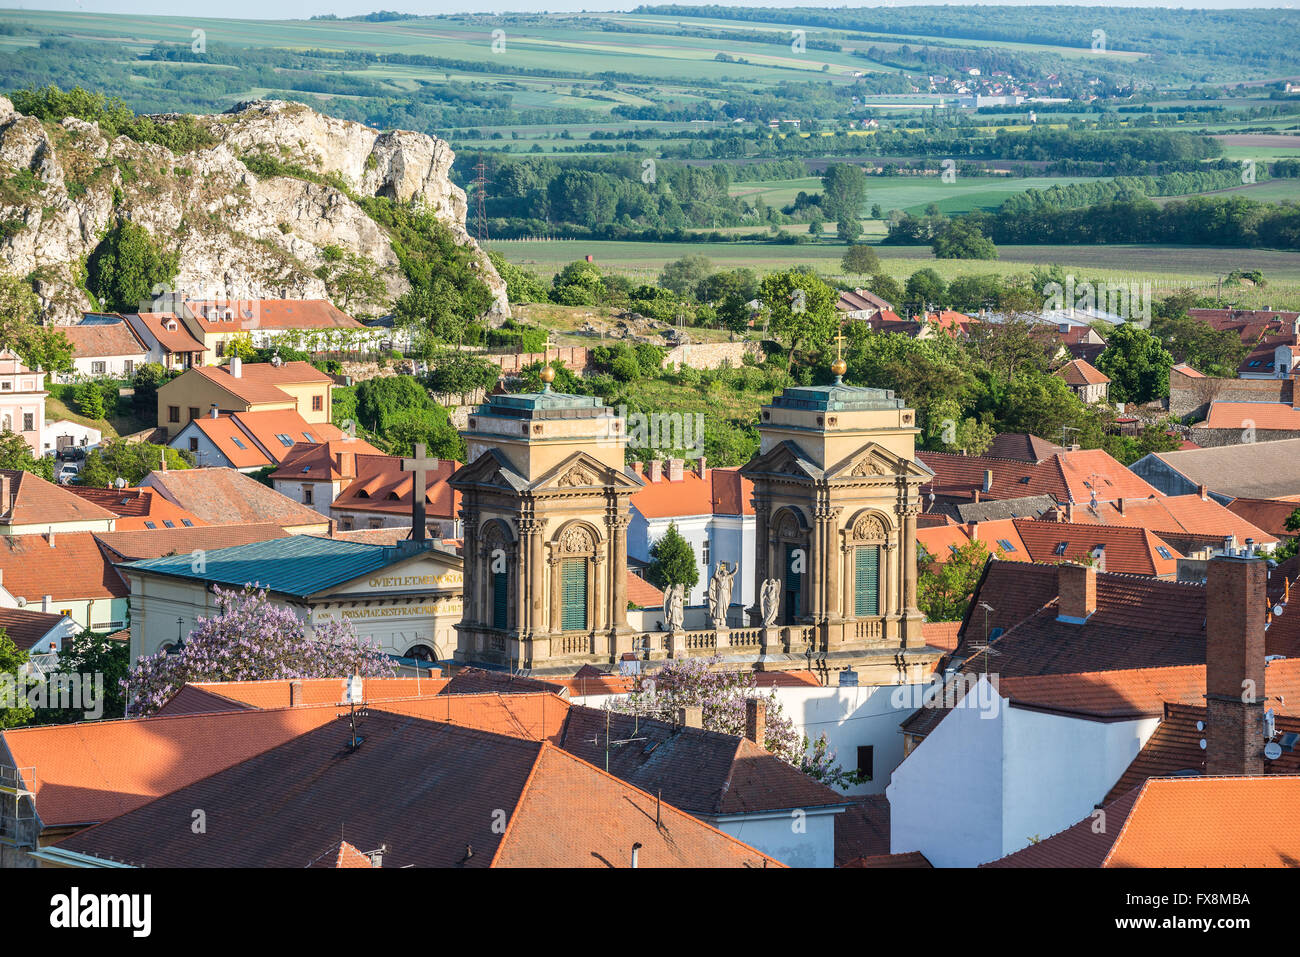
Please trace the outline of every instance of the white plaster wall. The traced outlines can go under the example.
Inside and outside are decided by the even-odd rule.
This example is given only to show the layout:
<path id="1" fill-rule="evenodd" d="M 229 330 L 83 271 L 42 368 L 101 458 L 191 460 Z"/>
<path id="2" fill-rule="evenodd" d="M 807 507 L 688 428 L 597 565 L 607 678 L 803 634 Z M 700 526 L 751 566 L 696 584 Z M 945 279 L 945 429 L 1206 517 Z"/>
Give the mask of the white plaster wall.
<path id="1" fill-rule="evenodd" d="M 746 815 L 742 817 L 723 817 L 711 822 L 721 830 L 791 867 L 812 868 L 829 868 L 834 866 L 834 821 L 837 811 L 826 810 L 797 815 L 793 812 Z"/>

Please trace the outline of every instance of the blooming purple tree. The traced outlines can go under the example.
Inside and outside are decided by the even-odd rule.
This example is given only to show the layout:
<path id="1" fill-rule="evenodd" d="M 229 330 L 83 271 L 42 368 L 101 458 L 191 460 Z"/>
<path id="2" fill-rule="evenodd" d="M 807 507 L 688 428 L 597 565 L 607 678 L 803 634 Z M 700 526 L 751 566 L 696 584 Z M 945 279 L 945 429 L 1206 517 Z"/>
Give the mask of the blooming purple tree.
<path id="1" fill-rule="evenodd" d="M 322 623 L 308 636 L 304 622 L 291 610 L 267 601 L 264 589 L 255 591 L 248 585 L 240 592 L 214 587 L 219 611 L 214 616 L 199 619 L 179 653 L 162 652 L 139 659 L 121 684 L 127 697 L 127 714 L 153 714 L 187 682 L 344 677 L 359 673 L 364 677 L 389 677 L 396 673 L 389 659 L 376 647 L 357 637 L 348 621 Z"/>
<path id="2" fill-rule="evenodd" d="M 716 656 L 672 660 L 658 671 L 643 678 L 638 688 L 625 697 L 614 699 L 609 706 L 616 711 L 670 721 L 680 707 L 701 707 L 704 729 L 732 735 L 744 735 L 746 730 L 746 699 L 757 698 L 765 702 L 765 749 L 817 780 L 830 785 L 846 788 L 862 781 L 859 772 L 846 770 L 835 763 L 835 752 L 829 749 L 825 733 L 811 743 L 807 737 L 799 734 L 777 700 L 774 689 L 765 694 L 759 693 L 755 672 L 714 670 L 722 658 Z"/>

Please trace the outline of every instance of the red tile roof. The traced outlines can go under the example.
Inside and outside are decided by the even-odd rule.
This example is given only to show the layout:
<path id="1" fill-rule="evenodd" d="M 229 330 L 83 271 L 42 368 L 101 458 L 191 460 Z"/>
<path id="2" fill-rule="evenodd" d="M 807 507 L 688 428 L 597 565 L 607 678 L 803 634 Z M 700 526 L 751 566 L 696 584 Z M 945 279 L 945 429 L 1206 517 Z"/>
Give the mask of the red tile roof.
<path id="1" fill-rule="evenodd" d="M 165 497 L 214 525 L 274 523 L 287 528 L 328 524 L 328 518 L 308 507 L 296 502 L 234 469 L 228 468 L 203 468 L 183 470 L 153 471 L 145 480 L 149 487 L 157 488 Z"/>
<path id="2" fill-rule="evenodd" d="M 7 536 L 0 540 L 0 569 L 3 587 L 11 593 L 39 606 L 44 596 L 49 595 L 54 602 L 127 597 L 129 590 L 116 570 L 100 550 L 92 532 L 55 532 L 52 546 L 48 535 L 34 534 Z"/>
<path id="3" fill-rule="evenodd" d="M 1212 429 L 1242 430 L 1249 428 L 1264 430 L 1279 430 L 1300 431 L 1300 410 L 1289 403 L 1212 401 L 1210 405 L 1207 417 L 1201 427 Z"/>
<path id="4" fill-rule="evenodd" d="M 109 324 L 81 324 L 63 327 L 62 331 L 73 348 L 73 358 L 89 358 L 127 356 L 141 356 L 149 351 L 128 324 L 123 320 Z"/>
<path id="5" fill-rule="evenodd" d="M 666 468 L 658 482 L 650 482 L 648 470 L 641 473 L 647 484 L 632 495 L 631 504 L 646 518 L 664 518 L 699 515 L 723 514 L 728 515 L 753 515 L 752 499 L 753 485 L 734 468 L 706 468 L 706 477 L 701 479 L 697 471 L 684 468 L 681 480 L 670 482 Z"/>
<path id="6" fill-rule="evenodd" d="M 1088 362 L 1083 359 L 1074 359 L 1056 370 L 1054 374 L 1062 378 L 1068 385 L 1078 387 L 1092 385 L 1108 384 L 1111 380 Z"/>
<path id="7" fill-rule="evenodd" d="M 1278 538 L 1287 537 L 1294 537 L 1297 533 L 1286 528 L 1286 521 L 1290 515 L 1300 508 L 1300 502 L 1239 497 L 1228 503 L 1227 508 L 1267 534 Z"/>
<path id="8" fill-rule="evenodd" d="M 191 709 L 204 701 L 212 706 L 224 701 L 225 708 L 209 707 L 205 710 L 238 710 L 248 707 L 264 710 L 309 705 L 335 705 L 345 700 L 345 678 L 325 678 L 321 679 L 276 679 L 223 682 L 189 682 L 162 708 L 160 713 L 176 713 L 183 703 L 186 709 L 184 713 L 196 713 Z M 376 702 L 436 695 L 447 686 L 448 678 L 423 677 L 371 677 L 363 680 L 363 693 L 366 700 Z M 203 692 L 208 699 L 193 698 L 190 702 L 176 700 L 187 690 Z"/>
<path id="9" fill-rule="evenodd" d="M 182 375 L 201 376 L 239 398 L 251 404 L 292 401 L 292 397 L 278 387 L 282 385 L 324 384 L 333 382 L 332 378 L 304 361 L 290 361 L 277 367 L 270 363 L 242 363 L 239 377 L 232 376 L 228 366 L 195 366 Z"/>
<path id="10" fill-rule="evenodd" d="M 114 532 L 148 529 L 147 522 L 152 522 L 155 528 L 164 529 L 168 527 L 166 523 L 171 522 L 173 527 L 195 527 L 207 525 L 201 518 L 169 501 L 152 489 L 140 488 L 104 489 L 72 485 L 66 487 L 68 491 L 117 515 L 114 525 Z"/>
<path id="11" fill-rule="evenodd" d="M 234 468 L 241 469 L 263 468 L 273 464 L 270 456 L 258 446 L 231 415 L 223 414 L 215 418 L 204 416 L 194 420 L 187 426 L 198 429 L 217 449 Z"/>
<path id="12" fill-rule="evenodd" d="M 876 857 L 890 854 L 890 805 L 885 794 L 856 796 L 844 813 L 835 816 L 835 863 L 837 867 L 859 866 L 853 863 L 866 857 Z"/>
<path id="13" fill-rule="evenodd" d="M 850 868 L 929 868 L 933 866 L 921 852 L 909 852 L 897 854 L 885 854 L 858 858 L 842 866 Z"/>
<path id="14" fill-rule="evenodd" d="M 627 575 L 627 600 L 642 608 L 655 608 L 662 607 L 664 602 L 664 593 L 654 585 L 637 575 L 629 569 Z"/>
<path id="15" fill-rule="evenodd" d="M 289 534 L 279 524 L 263 523 L 235 525 L 211 525 L 203 523 L 190 528 L 180 525 L 174 528 L 161 527 L 154 530 L 141 529 L 94 533 L 94 537 L 107 552 L 109 559 L 115 563 L 163 557 L 169 555 L 191 552 L 197 549 L 209 550 L 285 537 Z"/>
<path id="16" fill-rule="evenodd" d="M 344 313 L 327 300 L 307 300 L 264 299 L 235 301 L 221 300 L 191 300 L 184 304 L 207 333 L 246 330 L 357 329 L 364 328 L 363 324 Z M 234 315 L 229 321 L 223 318 L 228 310 Z"/>
<path id="17" fill-rule="evenodd" d="M 980 491 L 980 499 L 1007 499 L 1039 494 L 1050 494 L 1059 502 L 1088 503 L 1094 494 L 1099 501 L 1109 501 L 1118 498 L 1144 498 L 1161 494 L 1101 449 L 1060 452 L 1037 464 L 984 456 L 964 456 L 959 454 L 918 451 L 916 457 L 935 473 L 935 477 L 922 487 L 923 494 L 933 493 L 950 497 L 973 498 L 975 490 L 982 490 L 986 471 L 993 473 L 990 491 Z"/>
<path id="18" fill-rule="evenodd" d="M 1047 460 L 1057 453 L 1065 451 L 1063 447 L 1029 433 L 1001 433 L 996 435 L 986 455 L 993 458 L 1008 459 L 1037 464 Z"/>
<path id="19" fill-rule="evenodd" d="M 45 828 L 91 823 L 110 819 L 279 745 L 310 729 L 337 722 L 335 706 L 89 722 L 0 732 L 17 768 L 33 768 L 34 779 L 26 782 L 35 795 L 36 810 Z"/>
<path id="20" fill-rule="evenodd" d="M 346 841 L 341 841 L 335 846 L 330 848 L 308 866 L 312 868 L 372 868 L 376 866 L 368 856 Z"/>
<path id="21" fill-rule="evenodd" d="M 206 353 L 206 348 L 203 343 L 193 336 L 181 320 L 171 313 L 138 313 L 138 318 L 149 333 L 169 353 Z"/>
<path id="22" fill-rule="evenodd" d="M 356 468 L 355 459 L 349 460 L 345 456 L 358 454 L 382 456 L 383 452 L 362 439 L 342 435 L 332 440 L 313 443 L 300 441 L 285 453 L 276 470 L 269 475 L 273 479 L 277 479 L 324 482 L 355 478 Z M 342 472 L 339 466 L 339 456 L 344 456 Z"/>
<path id="23" fill-rule="evenodd" d="M 1136 787 L 1149 778 L 1169 776 L 1203 776 L 1205 769 L 1205 751 L 1199 746 L 1207 734 L 1205 722 L 1207 715 L 1203 702 L 1204 684 L 1201 680 L 1201 703 L 1170 703 L 1165 706 L 1161 722 L 1107 796 L 1106 801 L 1114 800 Z M 1277 699 L 1287 696 L 1283 688 L 1294 692 L 1296 681 L 1283 681 L 1277 665 L 1291 663 L 1275 661 L 1268 666 L 1267 680 L 1270 704 L 1278 711 L 1282 710 L 1283 702 Z M 1300 750 L 1293 746 L 1282 750 L 1281 756 L 1275 761 L 1264 761 L 1265 774 L 1293 775 L 1300 773 Z M 1295 716 L 1293 706 L 1291 714 L 1277 714 L 1275 728 L 1280 735 L 1300 732 L 1300 719 Z M 1291 668 L 1287 678 L 1294 679 L 1296 668 Z"/>
<path id="24" fill-rule="evenodd" d="M 1174 537 L 1183 534 L 1221 538 L 1235 536 L 1239 545 L 1249 538 L 1259 545 L 1271 544 L 1276 541 L 1274 537 L 1208 496 L 1204 498 L 1196 494 L 1140 499 L 1130 499 L 1100 503 L 1096 509 L 1087 506 L 1073 510 L 1073 521 L 1078 524 L 1093 522 L 1114 526 L 1143 527 L 1160 536 Z"/>
<path id="25" fill-rule="evenodd" d="M 1013 519 L 1014 524 L 1031 559 L 1036 562 L 1074 562 L 1091 558 L 1100 546 L 1106 571 L 1171 578 L 1177 572 L 1177 559 L 1182 556 L 1163 540 L 1145 528 L 1045 521 L 1025 519 Z"/>
<path id="26" fill-rule="evenodd" d="M 1256 776 L 1252 777 L 1192 777 L 1152 778 L 1105 807 L 1105 828 L 1095 828 L 1095 814 L 1067 830 L 985 866 L 1018 867 L 1291 867 L 1300 856 L 1300 831 L 1293 826 L 1293 809 L 1300 800 L 1300 776 Z"/>
<path id="27" fill-rule="evenodd" d="M 0 522 L 7 525 L 50 525 L 72 522 L 97 522 L 115 519 L 115 513 L 29 472 L 10 469 L 0 469 L 0 475 L 10 480 L 10 502 L 0 502 Z"/>
<path id="28" fill-rule="evenodd" d="M 200 429 L 237 468 L 263 467 L 269 464 L 280 464 L 293 449 L 321 443 L 340 442 L 346 437 L 339 428 L 329 423 L 309 423 L 297 410 L 276 409 L 246 412 L 222 413 L 217 417 L 205 416 L 194 420 L 192 424 Z M 357 452 L 379 452 L 362 440 L 351 440 Z M 290 444 L 286 446 L 281 436 L 287 438 Z"/>
<path id="29" fill-rule="evenodd" d="M 65 839 L 57 848 L 149 866 L 306 866 L 337 839 L 342 825 L 352 846 L 387 847 L 384 863 L 390 866 L 629 867 L 632 843 L 640 843 L 640 866 L 760 867 L 780 865 L 769 857 L 550 744 L 493 734 L 374 709 L 358 723 L 362 746 L 339 754 L 347 726 L 339 721 L 301 733 L 278 747 L 181 787 L 147 805 Z M 204 807 L 211 828 L 221 828 L 222 839 L 196 842 L 162 824 L 183 808 Z M 238 720 L 285 711 L 233 715 Z"/>
<path id="30" fill-rule="evenodd" d="M 339 493 L 330 509 L 343 512 L 384 513 L 409 517 L 412 513 L 413 473 L 401 470 L 401 457 L 384 455 L 357 455 L 356 460 L 356 478 Z M 430 519 L 453 519 L 459 514 L 460 496 L 446 481 L 461 465 L 455 460 L 439 460 L 438 466 L 425 472 L 426 515 Z"/>
<path id="31" fill-rule="evenodd" d="M 0 608 L 0 628 L 19 650 L 37 653 L 48 648 L 44 642 L 45 637 L 65 620 L 63 615 L 23 609 L 14 609 Z"/>

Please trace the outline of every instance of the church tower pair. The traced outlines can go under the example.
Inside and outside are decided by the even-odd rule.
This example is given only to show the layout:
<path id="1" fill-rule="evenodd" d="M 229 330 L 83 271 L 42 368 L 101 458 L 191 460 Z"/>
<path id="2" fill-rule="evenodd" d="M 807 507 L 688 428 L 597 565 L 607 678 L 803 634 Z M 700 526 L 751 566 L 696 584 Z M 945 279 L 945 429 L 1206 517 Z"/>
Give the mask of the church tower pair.
<path id="1" fill-rule="evenodd" d="M 625 465 L 624 424 L 595 398 L 552 392 L 553 371 L 547 368 L 542 392 L 493 396 L 469 416 L 467 464 L 450 481 L 461 494 L 464 525 L 465 601 L 456 660 L 550 672 L 571 672 L 585 663 L 609 666 L 634 649 L 634 634 L 627 621 L 627 531 L 630 497 L 645 481 Z M 915 413 L 886 390 L 843 385 L 844 362 L 837 358 L 832 385 L 788 388 L 761 410 L 759 454 L 740 470 L 754 485 L 757 596 L 765 579 L 777 582 L 780 648 L 764 647 L 761 668 L 804 667 L 811 655 L 829 669 L 891 662 L 899 651 L 921 648 L 921 615 L 917 607 L 916 526 L 920 487 L 930 474 L 914 457 Z M 754 626 L 763 625 L 759 609 L 752 610 Z"/>

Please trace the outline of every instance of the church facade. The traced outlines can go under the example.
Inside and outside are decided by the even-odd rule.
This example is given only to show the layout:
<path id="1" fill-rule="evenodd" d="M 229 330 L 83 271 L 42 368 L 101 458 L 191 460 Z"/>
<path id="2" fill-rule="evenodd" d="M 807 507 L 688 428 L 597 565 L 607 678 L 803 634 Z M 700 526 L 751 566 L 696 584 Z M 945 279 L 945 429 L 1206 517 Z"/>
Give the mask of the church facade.
<path id="1" fill-rule="evenodd" d="M 920 487 L 931 474 L 914 456 L 915 413 L 887 390 L 845 386 L 839 359 L 834 385 L 789 388 L 761 410 L 760 451 L 740 472 L 754 484 L 756 551 L 750 594 L 763 597 L 743 627 L 729 627 L 723 614 L 708 631 L 684 631 L 667 607 L 665 631 L 636 632 L 628 626 L 626 586 L 628 499 L 645 481 L 624 463 L 626 440 L 620 420 L 595 398 L 554 393 L 548 382 L 541 393 L 493 396 L 469 417 L 467 464 L 449 480 L 463 497 L 465 596 L 455 660 L 553 675 L 571 674 L 584 664 L 608 666 L 632 657 L 653 666 L 674 657 L 719 656 L 730 666 L 779 671 L 815 667 L 826 673 L 854 668 L 867 684 L 922 680 L 940 653 L 924 644 L 917 600 L 916 527 Z M 721 580 L 707 583 L 709 594 L 730 596 L 733 585 L 721 568 Z"/>

